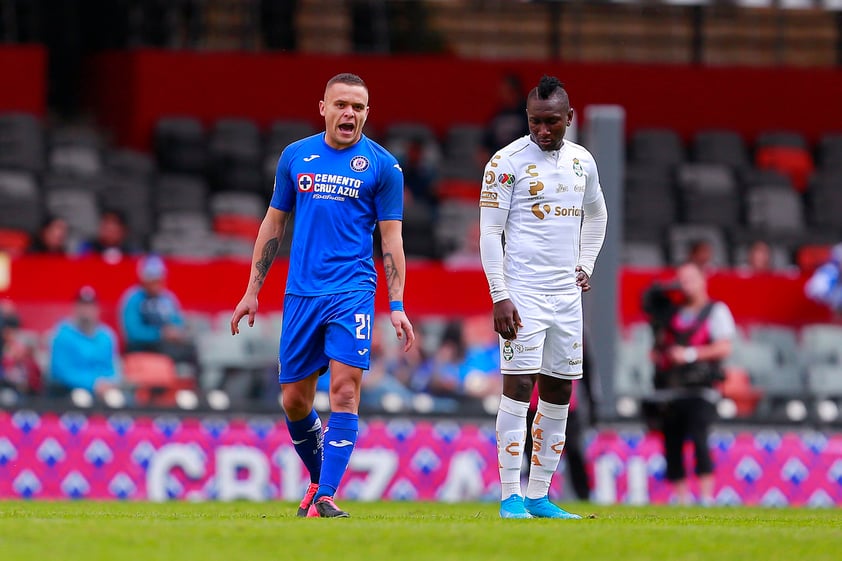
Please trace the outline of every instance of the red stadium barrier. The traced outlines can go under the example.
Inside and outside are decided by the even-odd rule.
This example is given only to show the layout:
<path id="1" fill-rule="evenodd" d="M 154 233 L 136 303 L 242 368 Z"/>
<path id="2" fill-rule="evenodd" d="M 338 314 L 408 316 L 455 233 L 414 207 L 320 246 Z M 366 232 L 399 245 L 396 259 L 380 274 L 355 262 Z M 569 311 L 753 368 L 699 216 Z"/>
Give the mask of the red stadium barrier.
<path id="1" fill-rule="evenodd" d="M 769 68 L 736 68 L 617 64 L 584 64 L 537 61 L 483 61 L 424 56 L 391 57 L 189 52 L 141 50 L 100 54 L 92 64 L 89 97 L 103 123 L 114 128 L 120 143 L 149 150 L 153 128 L 160 117 L 175 114 L 195 115 L 207 124 L 221 117 L 248 117 L 264 126 L 276 119 L 310 119 L 318 125 L 317 103 L 328 78 L 337 72 L 352 71 L 362 75 L 372 90 L 370 123 L 378 130 L 396 121 L 424 122 L 442 135 L 452 123 L 485 123 L 497 107 L 496 84 L 506 74 L 518 74 L 528 86 L 545 73 L 556 74 L 568 84 L 574 108 L 581 109 L 590 104 L 619 104 L 625 107 L 629 132 L 644 127 L 667 127 L 687 138 L 700 129 L 713 128 L 734 129 L 750 140 L 764 130 L 786 128 L 797 130 L 813 141 L 842 124 L 842 71 L 829 69 Z M 781 105 L 797 108 L 797 122 L 780 124 Z"/>
<path id="2" fill-rule="evenodd" d="M 123 292 L 136 281 L 135 260 L 127 259 L 112 265 L 96 257 L 77 259 L 25 256 L 11 260 L 10 284 L 6 292 L 0 291 L 0 297 L 8 297 L 28 313 L 24 314 L 25 326 L 35 329 L 48 328 L 66 311 L 81 286 L 88 284 L 97 289 L 107 321 L 113 318 L 114 308 Z M 713 297 L 727 302 L 740 324 L 765 323 L 799 326 L 832 320 L 828 310 L 806 299 L 803 293 L 805 278 L 797 275 L 778 275 L 748 276 L 733 272 L 721 272 L 710 277 L 710 291 Z M 409 262 L 406 303 L 411 315 L 471 316 L 490 312 L 490 301 L 485 277 L 481 270 L 453 271 L 438 263 L 415 263 Z M 206 312 L 230 311 L 241 297 L 248 277 L 249 263 L 242 261 L 216 260 L 212 261 L 169 261 L 168 285 L 179 297 L 185 309 Z M 621 274 L 620 316 L 624 324 L 645 320 L 639 305 L 641 295 L 654 280 L 669 277 L 670 271 L 626 269 Z M 260 298 L 261 311 L 280 310 L 288 262 L 278 259 L 267 279 Z M 377 308 L 380 313 L 389 310 L 385 290 L 378 291 Z"/>

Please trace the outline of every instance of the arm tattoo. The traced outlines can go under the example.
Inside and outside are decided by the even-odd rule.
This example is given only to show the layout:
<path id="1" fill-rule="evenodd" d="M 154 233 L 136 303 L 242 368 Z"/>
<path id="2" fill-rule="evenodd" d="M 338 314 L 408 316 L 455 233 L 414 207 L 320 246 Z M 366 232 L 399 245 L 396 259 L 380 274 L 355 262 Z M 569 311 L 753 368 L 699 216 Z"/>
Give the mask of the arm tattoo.
<path id="1" fill-rule="evenodd" d="M 383 260 L 388 292 L 390 301 L 399 297 L 399 293 L 401 286 L 401 279 L 395 263 L 394 256 L 390 253 L 385 253 L 383 256 Z"/>
<path id="2" fill-rule="evenodd" d="M 262 285 L 265 279 L 277 253 L 280 245 L 280 240 L 277 238 L 272 238 L 264 244 L 260 259 L 255 263 L 256 273 L 253 280 L 257 283 Z"/>

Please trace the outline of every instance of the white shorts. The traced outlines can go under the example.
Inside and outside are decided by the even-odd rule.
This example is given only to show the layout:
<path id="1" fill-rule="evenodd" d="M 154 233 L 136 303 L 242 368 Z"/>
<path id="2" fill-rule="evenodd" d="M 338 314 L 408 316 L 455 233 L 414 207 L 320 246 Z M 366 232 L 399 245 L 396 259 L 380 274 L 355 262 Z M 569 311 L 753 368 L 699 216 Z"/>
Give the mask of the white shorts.
<path id="1" fill-rule="evenodd" d="M 511 292 L 510 297 L 518 311 L 523 325 L 519 330 L 515 340 L 507 341 L 500 337 L 501 372 L 505 375 L 539 373 L 563 379 L 574 380 L 582 378 L 583 346 L 583 329 L 581 291 L 576 293 L 555 295 L 517 294 Z"/>

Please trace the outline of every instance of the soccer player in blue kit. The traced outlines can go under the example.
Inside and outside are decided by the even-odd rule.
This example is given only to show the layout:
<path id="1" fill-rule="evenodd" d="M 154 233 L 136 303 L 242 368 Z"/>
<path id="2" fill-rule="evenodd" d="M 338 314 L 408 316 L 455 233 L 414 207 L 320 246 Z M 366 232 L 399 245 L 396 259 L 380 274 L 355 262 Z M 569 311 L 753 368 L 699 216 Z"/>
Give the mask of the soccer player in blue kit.
<path id="1" fill-rule="evenodd" d="M 288 429 L 295 448 L 309 472 L 311 481 L 297 513 L 302 517 L 349 517 L 334 503 L 334 495 L 347 468 L 357 437 L 360 390 L 363 371 L 369 369 L 376 274 L 372 254 L 375 223 L 380 226 L 384 267 L 391 312 L 390 320 L 406 352 L 415 340 L 414 330 L 404 311 L 405 258 L 402 239 L 403 175 L 397 161 L 387 150 L 361 134 L 369 111 L 367 86 L 358 75 L 344 73 L 329 79 L 318 109 L 325 120 L 325 132 L 291 143 L 283 152 L 278 163 L 273 196 L 258 233 L 246 292 L 234 311 L 231 322 L 232 335 L 239 333 L 239 321 L 246 316 L 251 327 L 258 309 L 258 295 L 281 242 L 289 214 L 295 209 L 295 223 L 284 303 L 284 313 L 279 352 L 279 378 Z M 321 422 L 313 407 L 318 378 L 330 368 L 330 416 L 323 436 Z"/>

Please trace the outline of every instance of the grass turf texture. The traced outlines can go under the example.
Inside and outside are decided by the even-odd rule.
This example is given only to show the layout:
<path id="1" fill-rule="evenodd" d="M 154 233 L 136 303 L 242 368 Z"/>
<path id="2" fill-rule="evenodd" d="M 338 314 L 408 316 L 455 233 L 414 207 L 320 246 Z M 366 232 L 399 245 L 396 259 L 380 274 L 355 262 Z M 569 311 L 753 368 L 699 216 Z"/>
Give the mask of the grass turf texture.
<path id="1" fill-rule="evenodd" d="M 458 561 L 536 558 L 556 559 L 667 560 L 839 560 L 842 549 L 842 518 L 838 510 L 732 508 L 606 507 L 583 504 L 565 505 L 588 518 L 579 521 L 557 520 L 499 520 L 496 504 L 376 503 L 340 502 L 353 515 L 349 520 L 295 518 L 296 505 L 289 503 L 172 503 L 22 502 L 0 502 L 0 557 L 3 561 L 44 559 L 59 560 L 213 560 L 283 561 L 329 559 L 340 561 L 362 561 L 432 559 Z"/>

